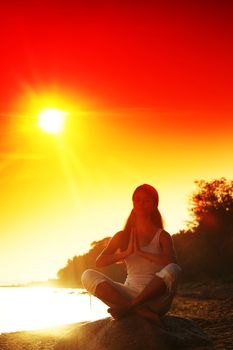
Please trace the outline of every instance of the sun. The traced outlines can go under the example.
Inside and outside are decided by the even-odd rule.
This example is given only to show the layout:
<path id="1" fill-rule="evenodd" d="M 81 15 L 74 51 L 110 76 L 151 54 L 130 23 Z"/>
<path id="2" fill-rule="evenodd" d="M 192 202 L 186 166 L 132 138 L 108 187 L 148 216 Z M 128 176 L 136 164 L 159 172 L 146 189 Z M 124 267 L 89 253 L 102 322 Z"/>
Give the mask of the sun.
<path id="1" fill-rule="evenodd" d="M 39 114 L 39 120 L 38 122 L 41 129 L 49 133 L 57 134 L 61 132 L 64 128 L 65 117 L 67 116 L 67 112 L 57 109 L 49 108 L 42 110 Z"/>

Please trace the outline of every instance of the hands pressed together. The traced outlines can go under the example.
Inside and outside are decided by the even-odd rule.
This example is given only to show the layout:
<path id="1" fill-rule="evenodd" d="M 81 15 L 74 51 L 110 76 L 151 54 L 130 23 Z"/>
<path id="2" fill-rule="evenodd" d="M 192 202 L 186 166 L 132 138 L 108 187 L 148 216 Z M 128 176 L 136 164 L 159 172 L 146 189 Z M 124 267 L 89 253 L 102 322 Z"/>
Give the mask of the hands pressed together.
<path id="1" fill-rule="evenodd" d="M 143 256 L 144 252 L 140 250 L 135 232 L 131 232 L 127 248 L 124 251 L 120 250 L 120 244 L 121 236 L 120 236 L 116 234 L 110 241 L 108 245 L 97 258 L 96 261 L 96 266 L 99 267 L 103 267 L 114 263 L 118 263 L 121 262 L 130 255 L 134 253 L 135 254 Z"/>
<path id="2" fill-rule="evenodd" d="M 141 255 L 142 253 L 142 252 L 139 246 L 135 232 L 131 232 L 129 240 L 127 249 L 124 251 L 123 252 L 124 258 L 125 258 L 134 253 L 134 254 Z"/>

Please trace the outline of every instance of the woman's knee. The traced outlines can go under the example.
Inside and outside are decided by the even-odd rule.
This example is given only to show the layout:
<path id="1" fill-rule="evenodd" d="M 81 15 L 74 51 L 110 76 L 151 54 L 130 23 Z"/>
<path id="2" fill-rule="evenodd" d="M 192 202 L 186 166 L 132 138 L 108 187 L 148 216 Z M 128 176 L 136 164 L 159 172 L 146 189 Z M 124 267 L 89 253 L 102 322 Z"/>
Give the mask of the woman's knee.
<path id="1" fill-rule="evenodd" d="M 169 291 L 173 291 L 176 290 L 179 277 L 179 276 L 181 272 L 181 269 L 178 264 L 172 263 L 166 266 L 155 275 L 161 278 L 162 278 Z"/>
<path id="2" fill-rule="evenodd" d="M 87 287 L 92 279 L 93 279 L 93 274 L 94 276 L 95 271 L 91 269 L 89 269 L 85 270 L 82 274 L 81 279 L 82 285 L 85 286 L 83 287 L 87 289 Z"/>
<path id="3" fill-rule="evenodd" d="M 91 269 L 87 269 L 89 270 L 84 271 L 81 277 L 81 279 L 83 286 L 90 294 L 95 295 L 95 291 L 98 284 L 106 280 L 106 278 L 104 275 L 97 271 Z"/>

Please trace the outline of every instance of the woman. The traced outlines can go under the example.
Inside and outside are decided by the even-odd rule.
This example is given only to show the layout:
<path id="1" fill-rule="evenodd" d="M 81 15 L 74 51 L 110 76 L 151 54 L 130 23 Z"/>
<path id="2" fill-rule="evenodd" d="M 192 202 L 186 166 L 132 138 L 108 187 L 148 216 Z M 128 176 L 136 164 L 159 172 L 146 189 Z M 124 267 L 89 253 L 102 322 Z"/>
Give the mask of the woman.
<path id="1" fill-rule="evenodd" d="M 82 276 L 82 283 L 89 293 L 94 295 L 100 299 L 109 306 L 108 312 L 115 318 L 120 318 L 132 312 L 136 313 L 155 322 L 159 325 L 161 316 L 169 310 L 176 291 L 178 278 L 181 270 L 177 263 L 171 237 L 163 228 L 162 218 L 158 208 L 159 197 L 157 192 L 154 187 L 145 184 L 136 188 L 133 194 L 133 209 L 126 223 L 124 230 L 117 233 L 113 236 L 107 246 L 96 259 L 96 267 L 102 267 L 122 261 L 126 264 L 127 272 L 127 277 L 124 284 L 119 283 L 114 281 L 97 271 L 93 270 L 86 270 Z"/>

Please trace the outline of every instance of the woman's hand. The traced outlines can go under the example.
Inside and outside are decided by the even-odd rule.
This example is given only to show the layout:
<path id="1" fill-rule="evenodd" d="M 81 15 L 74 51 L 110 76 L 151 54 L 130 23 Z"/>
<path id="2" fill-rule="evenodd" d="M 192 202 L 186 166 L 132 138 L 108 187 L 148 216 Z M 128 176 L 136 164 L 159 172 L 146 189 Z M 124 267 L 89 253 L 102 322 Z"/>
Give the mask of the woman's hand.
<path id="1" fill-rule="evenodd" d="M 133 245 L 134 250 L 133 248 L 135 254 L 140 255 L 141 255 L 142 252 L 140 248 L 138 243 L 136 234 L 134 232 L 134 242 L 133 240 L 134 246 Z"/>
<path id="2" fill-rule="evenodd" d="M 129 256 L 129 255 L 133 254 L 134 250 L 134 246 L 135 236 L 134 232 L 131 232 L 130 235 L 127 249 L 124 252 L 125 257 Z"/>
<path id="3" fill-rule="evenodd" d="M 121 243 L 123 231 L 120 231 L 114 235 L 110 240 L 107 246 L 100 254 L 97 258 L 96 261 L 96 267 L 100 268 L 106 266 L 116 263 L 120 263 L 121 262 L 128 256 L 133 253 L 133 238 L 132 233 L 129 237 L 129 240 L 127 248 L 123 251 L 120 250 Z"/>

